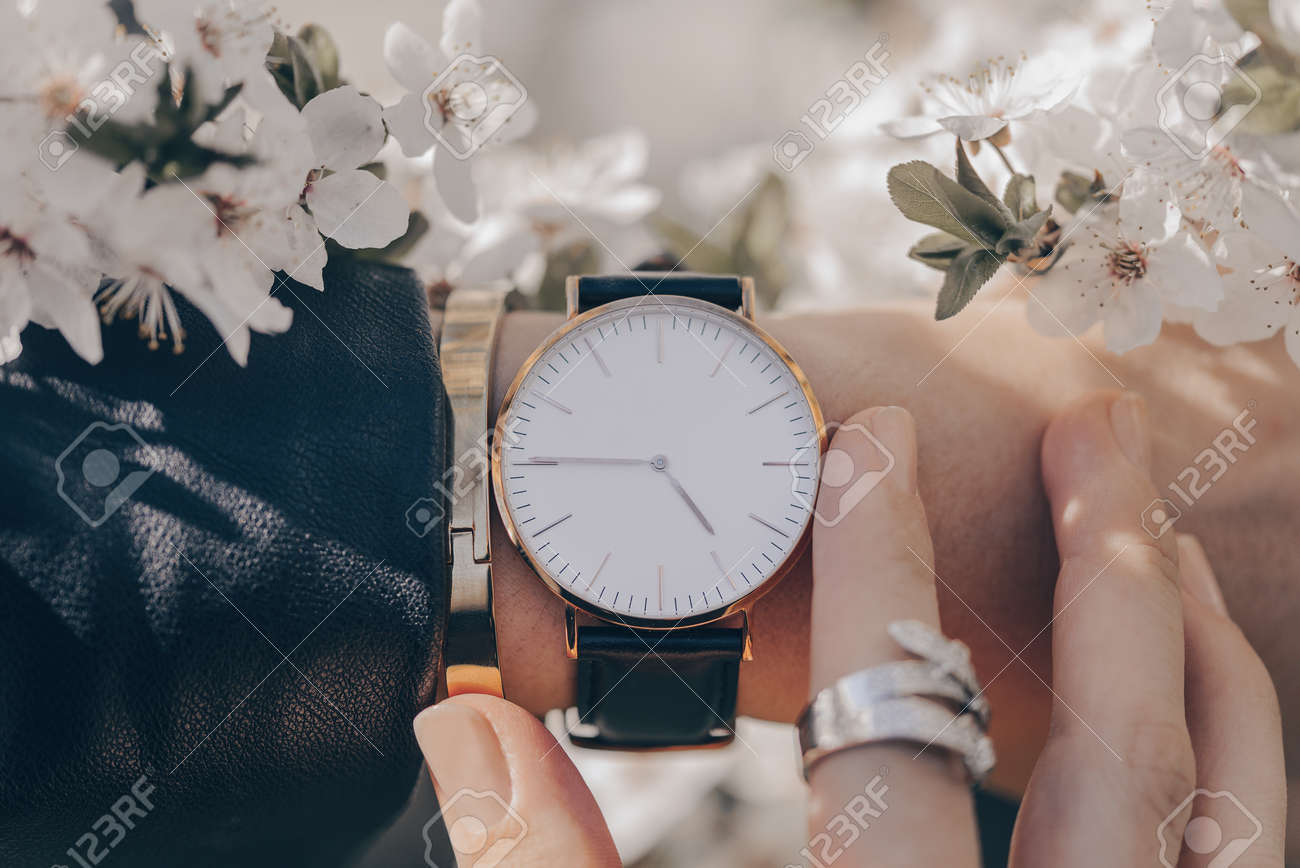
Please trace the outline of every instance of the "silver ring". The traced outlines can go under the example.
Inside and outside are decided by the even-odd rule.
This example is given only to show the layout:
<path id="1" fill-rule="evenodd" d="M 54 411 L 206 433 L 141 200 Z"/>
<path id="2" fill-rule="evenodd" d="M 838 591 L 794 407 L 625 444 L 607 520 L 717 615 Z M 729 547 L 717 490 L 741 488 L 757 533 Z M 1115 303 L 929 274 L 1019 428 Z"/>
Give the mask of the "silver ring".
<path id="1" fill-rule="evenodd" d="M 798 728 L 805 778 L 816 763 L 835 751 L 885 741 L 903 741 L 936 746 L 961 756 L 968 772 L 975 781 L 981 781 L 995 765 L 993 745 L 986 733 L 991 712 L 971 665 L 969 648 L 918 621 L 896 621 L 887 626 L 890 637 L 921 660 L 890 662 L 849 674 L 818 693 L 800 717 Z"/>

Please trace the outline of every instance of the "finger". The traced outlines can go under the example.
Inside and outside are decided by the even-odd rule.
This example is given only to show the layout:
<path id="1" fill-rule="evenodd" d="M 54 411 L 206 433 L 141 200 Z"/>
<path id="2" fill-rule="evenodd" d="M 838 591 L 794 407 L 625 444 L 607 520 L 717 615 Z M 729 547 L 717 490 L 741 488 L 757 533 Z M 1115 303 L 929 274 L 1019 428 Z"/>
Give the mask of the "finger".
<path id="1" fill-rule="evenodd" d="M 1187 718 L 1196 757 L 1197 789 L 1171 810 L 1168 823 L 1161 829 L 1161 841 L 1171 853 L 1181 844 L 1186 865 L 1231 864 L 1236 868 L 1283 865 L 1286 816 L 1286 786 L 1280 713 L 1273 683 L 1263 664 L 1229 614 L 1208 559 L 1196 538 L 1180 534 L 1178 540 L 1183 581 L 1187 671 Z M 1172 833 L 1179 826 L 1185 827 L 1181 842 Z"/>
<path id="2" fill-rule="evenodd" d="M 1100 394 L 1071 405 L 1049 424 L 1042 446 L 1043 473 L 1061 559 L 1052 632 L 1054 698 L 1051 733 L 1030 782 L 1015 837 L 1018 865 L 1150 864 L 1154 828 L 1194 784 L 1194 761 L 1184 715 L 1182 609 L 1174 535 L 1150 535 L 1142 529 L 1141 516 L 1157 495 L 1149 476 L 1149 437 L 1144 403 L 1135 395 Z"/>
<path id="3" fill-rule="evenodd" d="M 900 407 L 884 407 L 856 414 L 838 429 L 828 451 L 818 496 L 818 521 L 813 530 L 813 569 L 811 683 L 814 693 L 848 673 L 907 656 L 886 633 L 894 620 L 914 619 L 939 628 L 931 540 L 922 503 L 916 490 L 917 456 L 913 417 Z M 831 754 L 812 769 L 809 854 L 823 863 L 889 865 L 978 865 L 978 849 L 970 796 L 961 766 L 937 747 L 921 752 L 916 744 L 877 744 Z M 869 844 L 852 846 L 869 826 Z"/>
<path id="4" fill-rule="evenodd" d="M 528 712 L 502 699 L 484 695 L 458 695 L 421 712 L 414 721 L 416 737 L 431 774 L 447 832 L 459 864 L 568 864 L 616 866 L 621 863 L 599 808 L 575 767 L 544 726 Z M 432 833 L 432 822 L 424 828 L 427 843 Z"/>
<path id="5" fill-rule="evenodd" d="M 932 573 L 933 549 L 923 506 L 916 490 L 917 466 L 914 423 L 910 414 L 900 407 L 876 407 L 850 417 L 837 429 L 824 459 L 813 534 L 814 581 L 812 603 L 811 687 L 814 694 L 840 677 L 869 666 L 909 656 L 886 634 L 889 622 L 913 618 L 936 628 L 940 627 L 935 581 Z"/>

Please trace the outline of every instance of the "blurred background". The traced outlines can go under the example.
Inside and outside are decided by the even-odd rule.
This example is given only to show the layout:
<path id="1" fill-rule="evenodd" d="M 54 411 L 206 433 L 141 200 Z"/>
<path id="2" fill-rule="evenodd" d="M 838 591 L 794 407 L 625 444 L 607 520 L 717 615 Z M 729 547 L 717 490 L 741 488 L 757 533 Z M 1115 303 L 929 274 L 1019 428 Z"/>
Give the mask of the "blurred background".
<path id="1" fill-rule="evenodd" d="M 705 4 L 683 0 L 623 4 L 552 0 L 515 3 L 485 0 L 483 52 L 498 57 L 524 85 L 539 117 L 536 127 L 519 144 L 535 154 L 568 154 L 582 143 L 619 133 L 636 134 L 649 150 L 641 182 L 662 194 L 661 205 L 632 227 L 591 225 L 602 245 L 582 229 L 552 240 L 557 274 L 591 254 L 602 268 L 619 267 L 604 246 L 629 265 L 663 252 L 690 268 L 753 273 L 767 309 L 841 305 L 918 294 L 934 297 L 940 280 L 935 272 L 905 258 L 906 248 L 924 232 L 891 207 L 884 188 L 888 166 L 909 158 L 952 164 L 951 141 L 947 136 L 902 143 L 879 133 L 880 123 L 919 110 L 923 82 L 939 72 L 964 78 L 980 62 L 1064 49 L 1069 62 L 1085 69 L 1093 51 L 1125 53 L 1150 36 L 1151 11 L 1143 0 L 966 4 L 924 0 L 867 3 L 860 0 L 724 0 Z M 401 20 L 436 46 L 442 27 L 442 4 L 409 0 L 374 0 L 365 5 L 335 0 L 282 0 L 276 10 L 290 30 L 312 21 L 324 24 L 339 44 L 344 77 L 388 106 L 405 92 L 387 71 L 380 49 L 389 22 Z M 825 140 L 818 140 L 801 121 L 836 82 L 879 41 L 888 74 Z M 773 146 L 790 130 L 802 131 L 816 147 L 789 172 L 773 157 Z M 975 167 L 995 179 L 1002 167 L 987 148 Z M 541 282 L 540 263 L 533 277 L 516 280 L 527 287 Z M 384 155 L 391 165 L 401 154 L 392 146 Z"/>
<path id="2" fill-rule="evenodd" d="M 623 4 L 590 0 L 485 1 L 485 52 L 500 58 L 526 87 L 540 120 L 521 144 L 539 154 L 563 152 L 586 140 L 618 133 L 633 135 L 648 147 L 641 183 L 661 191 L 661 204 L 633 227 L 613 226 L 596 242 L 580 230 L 550 248 L 551 268 L 576 271 L 578 263 L 618 269 L 604 243 L 629 264 L 659 253 L 709 267 L 755 274 L 768 309 L 840 305 L 936 293 L 940 276 L 903 255 L 922 230 L 892 208 L 885 191 L 886 170 L 895 162 L 917 158 L 951 164 L 951 137 L 900 143 L 879 133 L 880 123 L 918 110 L 922 81 L 939 71 L 963 77 L 980 61 L 1065 48 L 1072 63 L 1086 64 L 1092 52 L 1125 51 L 1150 35 L 1151 11 L 1143 0 L 962 4 L 923 0 L 864 2 L 857 0 L 661 0 Z M 742 719 L 735 743 L 723 751 L 624 755 L 570 749 L 600 802 L 625 861 L 638 866 L 804 866 L 803 791 L 797 771 L 793 730 L 784 726 Z M 400 19 L 435 45 L 442 28 L 442 5 L 421 0 L 280 0 L 277 13 L 291 29 L 313 21 L 325 25 L 340 45 L 343 76 L 387 106 L 405 93 L 385 68 L 380 48 L 389 23 Z M 799 130 L 813 103 L 879 40 L 889 76 L 791 172 L 773 157 L 773 147 L 788 130 Z M 394 839 L 416 834 L 429 813 L 431 790 L 424 781 L 408 813 L 413 826 L 395 828 Z M 978 168 L 997 174 L 996 157 L 987 149 L 976 158 Z M 372 865 L 398 858 L 380 842 Z M 437 276 L 446 266 L 433 255 L 423 264 Z M 415 177 L 429 169 L 413 160 L 406 168 Z"/>

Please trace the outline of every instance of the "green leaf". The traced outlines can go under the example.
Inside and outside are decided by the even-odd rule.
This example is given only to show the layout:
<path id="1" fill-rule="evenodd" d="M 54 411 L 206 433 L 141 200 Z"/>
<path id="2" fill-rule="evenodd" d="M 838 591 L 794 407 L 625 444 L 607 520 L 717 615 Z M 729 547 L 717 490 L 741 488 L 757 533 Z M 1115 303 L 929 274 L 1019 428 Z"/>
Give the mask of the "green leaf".
<path id="1" fill-rule="evenodd" d="M 990 189 L 976 171 L 971 163 L 960 138 L 956 138 L 956 175 L 958 183 L 964 188 L 990 204 L 1009 222 L 1013 219 L 1011 213 L 1003 202 Z"/>
<path id="2" fill-rule="evenodd" d="M 341 84 L 339 72 L 340 66 L 338 46 L 323 27 L 313 24 L 302 26 L 297 35 L 298 40 L 312 60 L 314 68 L 318 74 L 321 90 L 326 91 L 336 88 Z"/>
<path id="3" fill-rule="evenodd" d="M 322 92 L 322 83 L 320 74 L 305 44 L 295 37 L 287 37 L 289 54 L 292 67 L 295 103 L 300 109 Z"/>
<path id="4" fill-rule="evenodd" d="M 585 239 L 570 242 L 548 252 L 545 272 L 535 299 L 535 307 L 542 310 L 561 311 L 565 310 L 565 283 L 568 275 L 597 273 L 600 269 L 599 251 L 593 243 Z"/>
<path id="5" fill-rule="evenodd" d="M 992 247 L 999 240 L 1009 224 L 1001 212 L 991 204 L 944 175 L 935 167 L 923 161 L 912 161 L 892 167 L 888 173 L 887 184 L 891 199 L 901 212 L 908 218 L 975 243 Z"/>
<path id="6" fill-rule="evenodd" d="M 1002 257 L 1015 254 L 1034 243 L 1037 235 L 1050 215 L 1050 209 L 1040 211 L 1010 227 L 996 245 L 995 252 Z"/>
<path id="7" fill-rule="evenodd" d="M 1241 121 L 1241 131 L 1262 135 L 1285 133 L 1300 129 L 1300 76 L 1289 75 L 1273 65 L 1253 63 L 1233 77 L 1223 86 L 1220 112 L 1225 111 L 1236 104 L 1244 106 L 1248 109 Z M 1258 92 L 1241 76 L 1247 76 L 1259 88 Z"/>
<path id="8" fill-rule="evenodd" d="M 1080 174 L 1064 171 L 1057 184 L 1054 196 L 1055 200 L 1068 212 L 1076 213 L 1087 203 L 1093 200 L 1096 181 Z"/>
<path id="9" fill-rule="evenodd" d="M 969 247 L 955 258 L 948 270 L 937 301 L 935 320 L 944 320 L 961 311 L 973 298 L 979 289 L 989 280 L 1002 264 L 1004 259 L 980 247 Z"/>
<path id="10" fill-rule="evenodd" d="M 907 255 L 916 261 L 941 271 L 946 271 L 957 255 L 970 246 L 966 241 L 945 232 L 936 232 L 923 237 L 910 248 Z"/>
<path id="11" fill-rule="evenodd" d="M 1033 176 L 1016 173 L 1009 179 L 1004 192 L 1003 199 L 1010 212 L 1014 221 L 1021 221 L 1039 212 L 1036 200 L 1036 183 Z"/>
<path id="12" fill-rule="evenodd" d="M 732 260 L 728 251 L 710 239 L 701 241 L 698 234 L 682 224 L 660 214 L 652 214 L 649 219 L 651 226 L 662 240 L 673 258 L 683 262 L 684 270 L 698 271 L 705 273 L 734 273 L 735 269 L 731 267 Z M 689 259 L 684 258 L 689 251 Z"/>

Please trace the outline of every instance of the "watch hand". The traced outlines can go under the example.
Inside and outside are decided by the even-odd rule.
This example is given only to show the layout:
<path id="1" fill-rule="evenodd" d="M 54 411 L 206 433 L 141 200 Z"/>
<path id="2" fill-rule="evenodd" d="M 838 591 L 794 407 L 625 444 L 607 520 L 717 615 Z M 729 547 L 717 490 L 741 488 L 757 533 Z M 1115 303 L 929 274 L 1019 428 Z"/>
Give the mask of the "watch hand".
<path id="1" fill-rule="evenodd" d="M 693 500 L 687 493 L 675 477 L 665 469 L 663 471 L 664 475 L 673 487 L 682 498 L 706 530 L 711 535 L 715 535 L 714 529 Z"/>
<path id="2" fill-rule="evenodd" d="M 547 465 L 564 463 L 569 464 L 625 465 L 643 465 L 651 463 L 646 459 L 589 457 L 551 457 L 531 456 L 525 463 L 530 464 Z"/>

